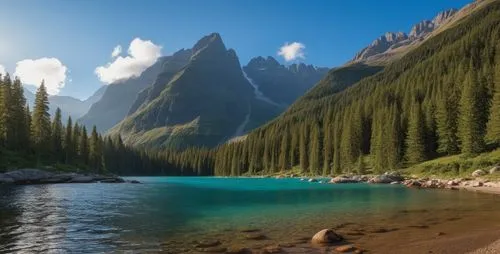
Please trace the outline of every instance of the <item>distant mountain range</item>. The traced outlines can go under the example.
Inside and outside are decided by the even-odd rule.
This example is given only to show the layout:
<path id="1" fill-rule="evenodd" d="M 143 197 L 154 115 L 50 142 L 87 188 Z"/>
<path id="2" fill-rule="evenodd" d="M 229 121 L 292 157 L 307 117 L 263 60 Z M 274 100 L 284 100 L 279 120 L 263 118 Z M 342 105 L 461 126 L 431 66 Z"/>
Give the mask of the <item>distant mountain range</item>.
<path id="1" fill-rule="evenodd" d="M 73 120 L 77 120 L 85 114 L 95 102 L 99 101 L 104 93 L 107 87 L 106 86 L 102 86 L 91 96 L 85 100 L 80 100 L 70 96 L 65 96 L 53 95 L 49 96 L 49 112 L 52 116 L 58 107 L 61 109 L 63 120 L 66 120 L 68 116 L 72 116 Z M 29 90 L 25 88 L 24 92 L 27 102 L 32 109 L 34 104 L 35 98 L 35 94 Z"/>
<path id="2" fill-rule="evenodd" d="M 303 94 L 324 76 L 329 69 L 302 64 L 281 65 L 272 57 L 256 57 L 242 68 L 235 51 L 226 48 L 219 34 L 214 33 L 200 39 L 192 48 L 179 50 L 172 55 L 160 58 L 155 64 L 147 69 L 138 77 L 110 85 L 99 101 L 78 121 L 88 127 L 96 125 L 101 132 L 107 132 L 111 135 L 120 135 L 128 145 L 160 147 L 214 146 L 262 125 L 281 113 L 297 98 Z"/>

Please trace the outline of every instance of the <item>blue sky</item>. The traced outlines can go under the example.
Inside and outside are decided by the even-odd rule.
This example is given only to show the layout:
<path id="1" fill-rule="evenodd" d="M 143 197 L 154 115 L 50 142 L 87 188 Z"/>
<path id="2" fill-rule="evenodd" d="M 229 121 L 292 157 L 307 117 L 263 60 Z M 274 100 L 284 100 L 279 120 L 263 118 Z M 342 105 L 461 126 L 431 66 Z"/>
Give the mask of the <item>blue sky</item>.
<path id="1" fill-rule="evenodd" d="M 125 1 L 113 0 L 44 0 L 13 0 L 3 2 L 0 11 L 0 64 L 11 74 L 15 72 L 17 62 L 28 59 L 52 58 L 48 62 L 60 67 L 65 66 L 65 86 L 55 91 L 62 95 L 69 95 L 79 98 L 86 98 L 104 84 L 95 73 L 96 67 L 103 66 L 112 61 L 111 52 L 115 46 L 121 45 L 123 57 L 132 40 L 137 37 L 161 46 L 161 55 L 168 55 L 182 48 L 189 48 L 201 37 L 212 32 L 220 33 L 227 47 L 235 49 L 243 66 L 253 57 L 272 55 L 285 64 L 284 59 L 276 54 L 285 42 L 299 42 L 305 45 L 303 62 L 320 66 L 332 67 L 341 65 L 353 57 L 356 52 L 387 31 L 400 31 L 409 32 L 413 24 L 423 19 L 431 19 L 439 11 L 451 8 L 460 8 L 472 0 L 380 0 L 376 1 L 358 0 L 343 1 L 339 0 L 320 0 L 316 1 L 294 0 L 257 0 L 253 1 L 233 0 L 129 0 Z M 33 70 L 27 67 L 26 72 Z"/>

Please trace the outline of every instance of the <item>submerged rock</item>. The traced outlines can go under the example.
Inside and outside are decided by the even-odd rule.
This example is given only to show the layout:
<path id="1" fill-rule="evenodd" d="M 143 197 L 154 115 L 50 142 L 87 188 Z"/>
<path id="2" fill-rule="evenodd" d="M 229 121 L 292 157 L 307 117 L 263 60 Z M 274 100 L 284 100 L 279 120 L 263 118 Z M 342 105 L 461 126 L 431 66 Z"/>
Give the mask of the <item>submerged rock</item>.
<path id="1" fill-rule="evenodd" d="M 355 251 L 357 249 L 354 246 L 350 245 L 341 245 L 343 246 L 339 246 L 335 248 L 335 251 L 338 252 L 342 253 L 351 252 Z"/>
<path id="2" fill-rule="evenodd" d="M 343 239 L 343 237 L 335 233 L 333 230 L 329 229 L 324 229 L 316 233 L 312 238 L 311 243 L 316 244 L 324 244 L 341 242 Z"/>
<path id="3" fill-rule="evenodd" d="M 317 180 L 312 178 L 307 181 L 309 182 L 317 182 Z"/>
<path id="4" fill-rule="evenodd" d="M 218 240 L 214 240 L 212 241 L 203 241 L 199 242 L 194 246 L 197 248 L 205 248 L 218 246 L 222 243 Z"/>

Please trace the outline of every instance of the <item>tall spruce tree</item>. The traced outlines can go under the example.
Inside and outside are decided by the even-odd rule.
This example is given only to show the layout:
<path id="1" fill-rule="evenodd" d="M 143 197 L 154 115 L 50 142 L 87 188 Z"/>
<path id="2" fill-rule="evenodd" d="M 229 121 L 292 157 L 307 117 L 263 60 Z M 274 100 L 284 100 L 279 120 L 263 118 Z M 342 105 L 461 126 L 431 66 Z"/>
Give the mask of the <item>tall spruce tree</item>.
<path id="1" fill-rule="evenodd" d="M 79 135 L 80 135 L 79 142 L 79 156 L 81 161 L 84 165 L 88 165 L 89 159 L 89 148 L 87 131 L 85 126 L 83 126 Z"/>
<path id="2" fill-rule="evenodd" d="M 491 105 L 488 124 L 487 125 L 487 140 L 499 146 L 500 146 L 500 46 L 497 46 L 496 60 L 497 66 L 495 71 L 495 75 L 494 82 L 495 83 L 494 88 Z"/>
<path id="3" fill-rule="evenodd" d="M 311 127 L 310 137 L 309 160 L 309 173 L 312 175 L 317 175 L 320 171 L 320 154 L 321 150 L 320 143 L 320 132 L 319 127 L 317 123 L 314 123 Z"/>
<path id="4" fill-rule="evenodd" d="M 64 146 L 63 146 L 65 153 L 65 163 L 70 164 L 68 163 L 72 163 L 74 159 L 74 155 L 75 151 L 74 152 L 75 147 L 73 138 L 73 127 L 72 120 L 71 116 L 69 116 L 65 127 L 64 142 Z"/>
<path id="5" fill-rule="evenodd" d="M 63 129 L 61 116 L 61 112 L 60 108 L 57 108 L 52 122 L 51 133 L 52 143 L 51 141 L 52 151 L 57 161 L 64 162 L 63 142 L 62 141 Z"/>
<path id="6" fill-rule="evenodd" d="M 32 119 L 32 140 L 35 150 L 38 155 L 44 154 L 48 153 L 47 144 L 50 144 L 51 134 L 51 124 L 49 110 L 49 105 L 48 96 L 43 80 L 36 93 Z"/>
<path id="7" fill-rule="evenodd" d="M 459 136 L 461 143 L 461 147 L 462 153 L 469 154 L 476 154 L 484 151 L 485 147 L 484 136 L 485 138 L 485 113 L 489 111 L 485 107 L 484 103 L 486 96 L 484 89 L 484 87 L 479 80 L 477 74 L 474 70 L 474 66 L 471 61 L 471 65 L 466 80 L 464 81 L 460 103 L 459 132 Z"/>
<path id="8" fill-rule="evenodd" d="M 406 138 L 406 153 L 405 155 L 408 163 L 413 164 L 420 163 L 426 159 L 425 154 L 425 126 L 421 106 L 418 102 L 412 104 L 411 112 L 409 120 L 407 137 Z"/>

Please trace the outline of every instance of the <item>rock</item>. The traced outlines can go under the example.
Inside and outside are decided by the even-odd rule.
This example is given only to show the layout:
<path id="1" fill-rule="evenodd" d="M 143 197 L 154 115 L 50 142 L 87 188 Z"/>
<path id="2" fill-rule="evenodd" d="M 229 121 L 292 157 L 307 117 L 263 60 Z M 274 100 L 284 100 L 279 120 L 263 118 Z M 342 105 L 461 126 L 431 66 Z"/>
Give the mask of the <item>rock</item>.
<path id="1" fill-rule="evenodd" d="M 317 180 L 312 178 L 307 181 L 309 182 L 317 182 Z"/>
<path id="2" fill-rule="evenodd" d="M 486 172 L 484 170 L 480 169 L 476 170 L 472 173 L 473 178 L 474 177 L 478 177 L 481 176 L 486 175 Z"/>
<path id="3" fill-rule="evenodd" d="M 282 253 L 282 251 L 283 251 L 281 247 L 277 246 L 268 246 L 263 249 L 261 253 L 265 254 L 278 253 Z"/>
<path id="4" fill-rule="evenodd" d="M 72 183 L 88 183 L 95 182 L 95 179 L 91 176 L 78 175 L 78 176 L 72 178 L 69 182 Z"/>
<path id="5" fill-rule="evenodd" d="M 392 185 L 400 184 L 400 182 L 399 181 L 395 181 L 390 183 Z"/>
<path id="6" fill-rule="evenodd" d="M 495 174 L 500 172 L 500 166 L 496 166 L 494 167 L 489 170 L 490 175 L 491 174 Z"/>
<path id="7" fill-rule="evenodd" d="M 350 177 L 344 176 L 338 176 L 336 177 L 331 179 L 330 182 L 331 183 L 339 184 L 350 183 L 358 183 L 359 181 Z"/>
<path id="8" fill-rule="evenodd" d="M 324 229 L 320 231 L 313 236 L 311 242 L 314 244 L 323 244 L 334 243 L 339 242 L 343 240 L 343 237 L 335 233 L 333 230 L 329 229 Z"/>
<path id="9" fill-rule="evenodd" d="M 136 184 L 140 184 L 141 182 L 137 180 L 130 180 L 129 183 Z"/>
<path id="10" fill-rule="evenodd" d="M 4 176 L 13 179 L 13 182 L 16 183 L 22 184 L 27 183 L 36 183 L 43 179 L 47 179 L 52 177 L 54 174 L 52 173 L 37 169 L 21 169 L 19 170 L 12 171 L 5 173 L 4 172 Z"/>
<path id="11" fill-rule="evenodd" d="M 459 184 L 459 182 L 455 180 L 451 180 L 447 182 L 447 185 L 452 186 L 458 186 Z"/>
<path id="12" fill-rule="evenodd" d="M 246 238 L 244 239 L 253 240 L 263 240 L 268 238 L 263 234 L 259 233 L 249 233 L 244 236 Z"/>
<path id="13" fill-rule="evenodd" d="M 483 186 L 483 182 L 479 181 L 476 181 L 472 183 L 472 187 L 479 187 Z"/>
<path id="14" fill-rule="evenodd" d="M 300 181 L 305 181 L 305 179 L 304 178 L 300 178 Z"/>
<path id="15" fill-rule="evenodd" d="M 14 183 L 14 179 L 9 176 L 4 174 L 0 174 L 0 184 L 3 183 L 7 184 Z"/>
<path id="16" fill-rule="evenodd" d="M 194 246 L 197 248 L 203 248 L 219 246 L 222 243 L 218 240 L 213 240 L 215 241 L 203 241 L 199 242 Z"/>
<path id="17" fill-rule="evenodd" d="M 442 236 L 446 234 L 443 232 L 439 232 L 435 234 L 437 235 L 435 236 Z"/>
<path id="18" fill-rule="evenodd" d="M 406 180 L 404 184 L 408 187 L 413 188 L 418 188 L 422 186 L 422 185 L 419 181 L 413 180 L 408 180 L 407 182 Z"/>
<path id="19" fill-rule="evenodd" d="M 348 252 L 352 252 L 356 250 L 356 248 L 354 246 L 350 245 L 341 245 L 343 246 L 336 247 L 335 250 L 337 252 L 343 253 Z"/>

